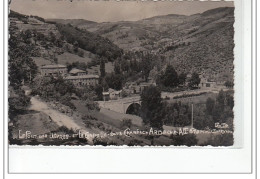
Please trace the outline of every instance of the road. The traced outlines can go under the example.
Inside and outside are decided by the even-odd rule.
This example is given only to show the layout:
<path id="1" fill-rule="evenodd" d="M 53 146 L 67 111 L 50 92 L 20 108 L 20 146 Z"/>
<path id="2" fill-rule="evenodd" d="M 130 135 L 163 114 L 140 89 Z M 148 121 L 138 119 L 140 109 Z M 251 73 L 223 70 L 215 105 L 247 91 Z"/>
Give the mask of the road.
<path id="1" fill-rule="evenodd" d="M 76 123 L 73 118 L 66 115 L 56 110 L 52 109 L 44 102 L 40 100 L 35 97 L 31 97 L 31 105 L 29 109 L 42 112 L 51 117 L 52 120 L 58 124 L 56 125 L 68 127 L 66 128 L 75 130 L 80 130 L 84 133 L 87 133 L 86 129 L 85 129 L 77 124 Z M 89 135 L 87 135 L 88 142 L 91 144 L 93 138 Z"/>

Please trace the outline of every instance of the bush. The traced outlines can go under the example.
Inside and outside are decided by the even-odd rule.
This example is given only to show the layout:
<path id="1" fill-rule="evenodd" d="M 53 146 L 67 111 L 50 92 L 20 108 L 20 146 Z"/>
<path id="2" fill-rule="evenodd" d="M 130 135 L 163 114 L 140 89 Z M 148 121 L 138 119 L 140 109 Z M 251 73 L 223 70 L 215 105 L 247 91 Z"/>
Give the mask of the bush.
<path id="1" fill-rule="evenodd" d="M 83 57 L 84 57 L 84 52 L 82 50 L 78 50 L 78 56 Z"/>
<path id="2" fill-rule="evenodd" d="M 140 146 L 141 143 L 142 145 L 142 141 L 135 139 L 134 139 L 130 141 L 128 145 L 129 146 Z"/>
<path id="3" fill-rule="evenodd" d="M 59 101 L 60 101 L 60 103 L 69 107 L 73 110 L 74 110 L 76 109 L 75 105 L 71 102 L 71 97 L 67 95 L 66 96 L 62 96 Z"/>
<path id="4" fill-rule="evenodd" d="M 212 135 L 210 139 L 202 145 L 205 146 L 209 145 L 214 146 L 231 146 L 235 143 L 234 142 L 233 134 L 227 133 L 223 134 L 221 134 L 214 136 Z"/>
<path id="5" fill-rule="evenodd" d="M 86 100 L 85 103 L 86 107 L 90 110 L 95 110 L 99 111 L 100 109 L 99 104 L 97 102 L 90 100 Z"/>
<path id="6" fill-rule="evenodd" d="M 124 90 L 122 90 L 121 94 L 123 98 L 127 97 L 128 95 L 128 93 Z"/>
<path id="7" fill-rule="evenodd" d="M 123 119 L 121 122 L 120 127 L 122 128 L 126 127 L 131 128 L 132 124 L 132 120 L 130 119 Z"/>
<path id="8" fill-rule="evenodd" d="M 182 145 L 189 146 L 193 146 L 197 145 L 198 140 L 197 139 L 195 134 L 188 134 L 184 135 L 172 135 L 171 138 L 173 142 L 172 144 L 176 146 L 180 146 Z"/>
<path id="9" fill-rule="evenodd" d="M 69 129 L 65 126 L 61 126 L 54 132 L 62 132 L 66 134 L 74 134 L 75 133 L 73 129 Z"/>
<path id="10" fill-rule="evenodd" d="M 105 140 L 97 137 L 96 136 L 93 140 L 93 145 L 100 145 L 105 146 L 110 145 L 107 143 L 109 142 Z"/>
<path id="11" fill-rule="evenodd" d="M 170 100 L 170 97 L 166 96 L 165 99 L 166 100 Z"/>
<path id="12" fill-rule="evenodd" d="M 199 92 L 201 93 L 193 94 L 185 94 L 178 96 L 174 96 L 173 99 L 184 98 L 196 96 L 198 96 L 208 93 L 206 92 Z"/>

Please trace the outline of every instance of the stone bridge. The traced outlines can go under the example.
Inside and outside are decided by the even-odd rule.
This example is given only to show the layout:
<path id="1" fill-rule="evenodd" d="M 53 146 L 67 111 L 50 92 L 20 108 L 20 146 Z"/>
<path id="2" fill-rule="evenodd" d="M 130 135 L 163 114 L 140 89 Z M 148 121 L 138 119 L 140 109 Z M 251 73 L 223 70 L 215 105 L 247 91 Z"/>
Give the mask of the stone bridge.
<path id="1" fill-rule="evenodd" d="M 130 114 L 134 114 L 141 106 L 141 101 L 139 96 L 137 97 L 132 97 L 124 98 L 116 100 L 102 101 L 98 101 L 100 107 L 108 109 L 119 113 Z"/>

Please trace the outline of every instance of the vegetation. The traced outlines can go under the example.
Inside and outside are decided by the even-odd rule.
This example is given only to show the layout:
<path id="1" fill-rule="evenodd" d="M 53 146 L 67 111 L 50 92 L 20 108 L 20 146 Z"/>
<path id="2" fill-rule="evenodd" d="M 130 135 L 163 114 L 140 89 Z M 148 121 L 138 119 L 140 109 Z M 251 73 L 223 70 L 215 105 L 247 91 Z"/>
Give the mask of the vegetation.
<path id="1" fill-rule="evenodd" d="M 228 88 L 233 88 L 234 84 L 234 83 L 230 81 L 226 81 L 224 85 Z"/>
<path id="2" fill-rule="evenodd" d="M 69 108 L 75 109 L 75 106 L 69 101 L 71 101 L 71 97 L 74 92 L 75 95 L 76 91 L 76 90 L 72 83 L 69 82 L 64 80 L 61 76 L 58 76 L 58 78 L 54 78 L 53 76 L 49 76 L 47 77 L 39 77 L 35 78 L 34 82 L 31 86 L 32 90 L 32 95 L 38 95 L 42 97 L 43 99 L 48 100 L 53 100 L 58 101 L 65 105 L 71 107 Z"/>
<path id="3" fill-rule="evenodd" d="M 121 90 L 123 86 L 123 76 L 119 74 L 111 73 L 112 74 L 107 74 L 105 77 L 105 82 L 107 83 L 108 87 L 116 90 Z"/>
<path id="4" fill-rule="evenodd" d="M 214 136 L 212 135 L 208 141 L 207 141 L 203 144 L 201 145 L 205 146 L 209 145 L 218 147 L 221 146 L 232 146 L 234 144 L 234 140 L 233 135 L 232 133 L 224 133 L 226 134 L 221 134 Z"/>
<path id="5" fill-rule="evenodd" d="M 10 95 L 8 99 L 9 108 L 8 113 L 9 111 L 9 116 L 10 120 L 14 120 L 13 119 L 16 115 L 21 114 L 25 111 L 30 104 L 30 97 L 26 96 L 23 90 L 19 88 L 19 89 L 14 90 L 14 88 L 10 86 L 9 87 L 9 91 Z"/>
<path id="6" fill-rule="evenodd" d="M 120 126 L 122 127 L 120 128 L 131 128 L 132 124 L 132 120 L 130 119 L 123 119 Z"/>
<path id="7" fill-rule="evenodd" d="M 16 34 L 12 29 L 10 33 L 9 44 L 9 59 L 8 68 L 9 68 L 8 72 L 9 78 L 8 76 L 9 82 L 9 93 L 10 95 L 8 101 L 9 109 L 8 114 L 9 112 L 9 118 L 12 120 L 16 115 L 20 114 L 24 111 L 26 110 L 30 103 L 30 97 L 26 96 L 25 91 L 21 88 L 25 84 L 30 84 L 32 80 L 33 80 L 37 73 L 37 67 L 35 63 L 33 61 L 31 57 L 32 53 L 34 49 L 33 46 L 26 44 L 22 38 L 20 34 Z"/>
<path id="8" fill-rule="evenodd" d="M 87 70 L 87 64 L 83 62 L 74 62 L 72 63 L 68 63 L 66 64 L 68 71 L 73 70 L 71 69 L 75 68 L 85 71 Z"/>
<path id="9" fill-rule="evenodd" d="M 140 111 L 144 124 L 147 124 L 155 128 L 161 129 L 163 124 L 163 111 L 162 113 L 163 105 L 161 96 L 161 92 L 158 87 L 152 86 L 150 86 L 142 92 L 141 97 L 141 107 Z"/>
<path id="10" fill-rule="evenodd" d="M 165 115 L 164 122 L 165 125 L 169 125 L 177 127 L 182 127 L 186 126 L 191 125 L 191 112 L 188 105 L 187 104 L 183 104 L 180 102 L 174 102 L 176 103 L 167 104 L 165 107 L 165 111 L 167 111 Z"/>
<path id="11" fill-rule="evenodd" d="M 198 139 L 197 141 L 196 135 L 192 134 L 187 134 L 183 135 L 172 135 L 171 137 L 172 141 L 172 145 L 177 146 L 193 146 L 197 145 Z"/>
<path id="12" fill-rule="evenodd" d="M 233 107 L 234 105 L 233 96 L 232 92 L 226 92 L 220 91 L 218 95 L 217 96 L 216 100 L 209 98 L 207 99 L 206 104 L 204 111 L 204 113 L 202 112 L 203 108 L 201 108 L 197 111 L 194 112 L 194 127 L 197 129 L 202 129 L 211 128 L 211 129 L 215 128 L 215 123 L 224 123 L 228 124 L 228 128 L 229 130 L 233 130 Z"/>
<path id="13" fill-rule="evenodd" d="M 162 84 L 166 87 L 177 87 L 179 84 L 179 78 L 177 73 L 173 67 L 174 66 L 168 65 L 166 68 L 165 72 L 160 76 L 161 80 L 160 78 L 161 84 Z"/>
<path id="14" fill-rule="evenodd" d="M 200 82 L 200 78 L 198 73 L 194 72 L 193 74 L 192 72 L 192 75 L 189 81 L 188 87 L 189 86 L 191 88 L 193 88 L 198 87 L 198 86 Z"/>
<path id="15" fill-rule="evenodd" d="M 102 57 L 106 57 L 109 61 L 113 61 L 113 59 L 115 59 L 121 56 L 122 52 L 122 50 L 112 43 L 109 40 L 90 32 L 71 26 L 73 25 L 67 24 L 69 25 L 56 24 L 57 27 L 59 31 L 69 43 L 74 44 L 75 44 L 82 49 L 89 51 Z"/>

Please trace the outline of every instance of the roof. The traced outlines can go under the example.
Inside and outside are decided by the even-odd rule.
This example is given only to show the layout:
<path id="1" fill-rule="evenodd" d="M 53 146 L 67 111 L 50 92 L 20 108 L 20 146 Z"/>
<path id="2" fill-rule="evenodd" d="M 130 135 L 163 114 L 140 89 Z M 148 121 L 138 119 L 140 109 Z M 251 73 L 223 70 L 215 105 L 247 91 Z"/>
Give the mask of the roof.
<path id="1" fill-rule="evenodd" d="M 89 75 L 73 76 L 67 76 L 65 79 L 71 80 L 76 79 L 90 79 L 94 78 L 98 79 L 100 77 L 97 75 L 93 75 L 89 74 Z"/>
<path id="2" fill-rule="evenodd" d="M 41 69 L 47 69 L 60 68 L 68 68 L 64 65 L 58 64 L 52 64 L 50 65 L 46 65 L 41 67 Z"/>
<path id="3" fill-rule="evenodd" d="M 69 73 L 75 74 L 78 73 L 85 73 L 87 72 L 79 69 L 73 68 Z"/>
<path id="4" fill-rule="evenodd" d="M 116 94 L 118 95 L 122 92 L 120 91 L 114 91 L 112 92 L 110 93 L 112 94 Z"/>

